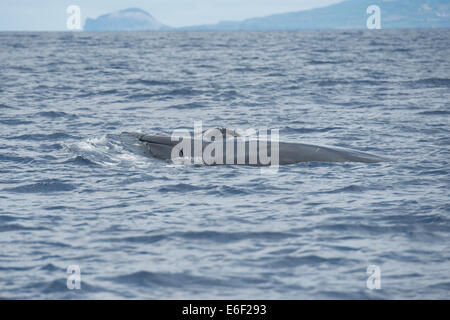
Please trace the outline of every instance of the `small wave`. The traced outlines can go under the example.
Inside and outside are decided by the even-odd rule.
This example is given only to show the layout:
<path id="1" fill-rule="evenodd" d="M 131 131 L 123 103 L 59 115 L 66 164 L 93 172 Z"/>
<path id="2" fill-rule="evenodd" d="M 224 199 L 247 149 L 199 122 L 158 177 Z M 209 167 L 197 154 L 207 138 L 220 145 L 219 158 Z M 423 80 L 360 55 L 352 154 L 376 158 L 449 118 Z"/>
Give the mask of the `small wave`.
<path id="1" fill-rule="evenodd" d="M 178 183 L 180 184 L 168 185 L 159 188 L 158 191 L 163 193 L 172 192 L 184 193 L 202 190 L 207 190 L 211 188 L 207 186 L 203 187 L 182 183 Z"/>
<path id="2" fill-rule="evenodd" d="M 392 226 L 386 226 L 370 224 L 356 223 L 335 223 L 333 224 L 324 224 L 317 227 L 318 230 L 324 230 L 336 232 L 341 233 L 349 232 L 356 233 L 367 236 L 368 235 L 374 235 L 387 234 L 389 233 L 396 234 L 412 232 L 409 226 L 402 226 L 398 225 Z"/>
<path id="3" fill-rule="evenodd" d="M 82 156 L 77 156 L 75 157 L 70 159 L 63 162 L 64 163 L 73 164 L 83 166 L 94 166 L 98 165 L 98 164 Z"/>
<path id="4" fill-rule="evenodd" d="M 256 69 L 251 67 L 245 66 L 243 67 L 239 67 L 231 69 L 232 72 L 244 72 L 242 73 L 255 72 L 256 70 Z"/>
<path id="5" fill-rule="evenodd" d="M 265 231 L 267 232 L 227 232 L 205 231 L 192 231 L 190 232 L 178 233 L 174 235 L 185 239 L 192 240 L 206 240 L 210 241 L 223 243 L 230 242 L 235 242 L 250 239 L 257 239 L 269 241 L 276 241 L 286 239 L 286 238 L 297 237 L 297 235 L 289 233 L 277 232 Z"/>
<path id="6" fill-rule="evenodd" d="M 63 147 L 61 143 L 53 143 L 49 144 L 43 143 L 39 146 L 41 150 L 53 151 L 54 150 L 61 150 Z"/>
<path id="7" fill-rule="evenodd" d="M 370 187 L 358 185 L 351 185 L 347 186 L 330 190 L 317 192 L 317 193 L 324 194 L 328 194 L 347 193 L 360 193 L 369 190 L 380 190 L 378 189 L 386 190 L 386 188 L 382 188 L 374 186 Z"/>
<path id="8" fill-rule="evenodd" d="M 450 87 L 450 79 L 448 78 L 423 78 L 425 79 L 421 79 L 413 81 L 407 81 L 406 83 L 411 86 L 415 88 L 430 87 Z"/>
<path id="9" fill-rule="evenodd" d="M 11 69 L 21 72 L 28 73 L 33 73 L 35 72 L 34 69 L 30 68 L 31 67 L 21 66 L 12 66 Z"/>
<path id="10" fill-rule="evenodd" d="M 163 95 L 176 96 L 186 96 L 199 95 L 203 93 L 203 91 L 187 87 L 183 88 L 179 88 L 168 91 L 163 93 Z"/>
<path id="11" fill-rule="evenodd" d="M 9 222 L 18 220 L 18 218 L 13 216 L 7 215 L 2 215 L 4 214 L 0 215 L 0 222 L 4 223 L 5 222 Z"/>
<path id="12" fill-rule="evenodd" d="M 0 271 L 27 271 L 33 269 L 33 267 L 13 267 L 15 266 L 9 267 L 4 267 L 0 266 Z"/>
<path id="13" fill-rule="evenodd" d="M 39 268 L 40 270 L 44 270 L 52 272 L 65 270 L 62 268 L 58 267 L 51 263 L 49 263 Z"/>
<path id="14" fill-rule="evenodd" d="M 450 281 L 448 282 L 444 282 L 438 283 L 428 286 L 428 289 L 435 290 L 433 289 L 438 289 L 443 290 L 444 295 L 445 294 L 449 294 L 447 293 L 450 292 Z"/>
<path id="15" fill-rule="evenodd" d="M 189 109 L 193 109 L 206 108 L 206 106 L 200 103 L 195 102 L 191 102 L 193 103 L 181 104 L 173 105 L 166 108 L 171 109 L 176 109 L 180 110 Z"/>
<path id="16" fill-rule="evenodd" d="M 53 241 L 33 241 L 33 244 L 39 244 L 44 246 L 47 247 L 49 246 L 59 248 L 69 248 L 72 246 L 69 244 L 67 244 L 63 242 Z"/>
<path id="17" fill-rule="evenodd" d="M 135 85 L 137 84 L 141 84 L 147 86 L 158 86 L 175 85 L 179 83 L 175 81 L 164 80 L 146 79 L 131 79 L 127 81 L 127 84 Z"/>
<path id="18" fill-rule="evenodd" d="M 369 42 L 369 45 L 372 46 L 378 46 L 385 47 L 389 48 L 390 44 L 388 43 L 387 43 L 373 40 Z"/>
<path id="19" fill-rule="evenodd" d="M 148 110 L 150 109 L 149 106 L 132 106 L 128 107 L 124 107 L 120 110 L 130 111 L 143 110 Z"/>
<path id="20" fill-rule="evenodd" d="M 15 119 L 0 119 L 0 124 L 9 125 L 14 125 L 12 126 L 19 125 L 29 124 L 34 123 L 31 121 Z"/>
<path id="21" fill-rule="evenodd" d="M 33 161 L 34 161 L 34 159 L 30 157 L 22 157 L 13 155 L 5 154 L 0 154 L 0 162 L 3 161 L 5 161 L 17 163 L 29 163 Z"/>
<path id="22" fill-rule="evenodd" d="M 395 48 L 397 49 L 393 49 L 392 52 L 409 52 L 413 51 L 409 48 Z"/>
<path id="23" fill-rule="evenodd" d="M 424 115 L 449 115 L 450 113 L 450 111 L 448 110 L 429 110 L 431 111 L 426 111 L 420 112 L 417 114 Z"/>
<path id="24" fill-rule="evenodd" d="M 282 73 L 278 72 L 271 72 L 265 76 L 270 77 L 285 77 L 286 75 Z"/>
<path id="25" fill-rule="evenodd" d="M 224 90 L 219 93 L 218 97 L 223 98 L 230 99 L 234 99 L 242 97 L 244 97 L 244 95 L 235 90 Z"/>
<path id="26" fill-rule="evenodd" d="M 282 130 L 284 130 L 288 133 L 315 133 L 315 132 L 319 133 L 328 132 L 336 130 L 341 130 L 345 128 L 339 127 L 335 127 L 315 128 L 300 128 L 286 127 Z"/>
<path id="27" fill-rule="evenodd" d="M 338 266 L 347 265 L 354 262 L 358 261 L 345 258 L 328 258 L 322 257 L 315 255 L 309 255 L 307 256 L 296 257 L 294 256 L 287 256 L 280 259 L 277 259 L 272 262 L 267 263 L 267 265 L 273 268 L 289 268 L 303 266 L 307 265 L 308 266 L 316 266 L 324 264 L 329 265 Z"/>
<path id="28" fill-rule="evenodd" d="M 312 65 L 316 65 L 333 64 L 338 64 L 347 62 L 349 61 L 339 61 L 323 60 L 311 60 L 307 62 Z"/>
<path id="29" fill-rule="evenodd" d="M 139 93 L 135 94 L 132 94 L 128 96 L 127 95 L 127 99 L 131 100 L 132 101 L 138 101 L 148 99 L 157 96 L 157 94 L 155 93 Z"/>
<path id="30" fill-rule="evenodd" d="M 205 64 L 201 64 L 196 66 L 197 68 L 210 69 L 217 69 L 217 66 L 213 65 Z"/>
<path id="31" fill-rule="evenodd" d="M 2 190 L 16 193 L 40 193 L 61 192 L 71 191 L 77 188 L 70 184 L 61 182 L 56 180 L 50 180 L 48 181 L 43 181 L 31 184 L 27 184 L 11 188 L 6 188 Z"/>
<path id="32" fill-rule="evenodd" d="M 10 137 L 10 139 L 19 140 L 37 141 L 52 140 L 59 140 L 61 139 L 76 138 L 72 136 L 65 133 L 59 132 L 58 133 L 46 134 L 27 134 L 16 136 Z"/>
<path id="33" fill-rule="evenodd" d="M 48 206 L 43 208 L 46 210 L 51 211 L 59 211 L 71 209 L 71 207 L 65 206 Z"/>
<path id="34" fill-rule="evenodd" d="M 65 113 L 67 112 L 57 111 L 42 111 L 44 112 L 39 112 L 34 115 L 37 116 L 49 118 L 53 119 L 56 118 L 70 118 L 72 119 L 77 117 L 76 115 Z"/>
<path id="35" fill-rule="evenodd" d="M 349 82 L 344 80 L 318 80 L 316 81 L 311 82 L 315 84 L 316 84 L 320 87 L 324 87 L 341 85 L 345 85 L 349 84 Z"/>
<path id="36" fill-rule="evenodd" d="M 244 195 L 251 194 L 247 189 L 230 186 L 224 185 L 225 186 L 221 186 L 217 193 L 222 196 L 229 196 Z"/>
<path id="37" fill-rule="evenodd" d="M 151 236 L 135 236 L 131 237 L 113 238 L 101 239 L 100 242 L 117 242 L 140 243 L 149 244 L 158 242 L 163 240 L 167 238 L 167 236 L 161 235 L 155 235 Z"/>
<path id="38" fill-rule="evenodd" d="M 125 59 L 124 61 L 116 62 L 111 63 L 108 67 L 112 69 L 129 69 L 129 64 Z"/>
<path id="39" fill-rule="evenodd" d="M 321 87 L 329 87 L 342 85 L 346 85 L 351 86 L 356 85 L 377 86 L 389 83 L 388 81 L 382 80 L 375 80 L 359 79 L 345 80 L 341 79 L 337 80 L 331 79 L 325 79 L 327 80 L 322 80 L 312 81 L 313 84 L 316 84 Z"/>
<path id="40" fill-rule="evenodd" d="M 430 175 L 441 176 L 448 176 L 449 172 L 448 170 L 444 169 L 437 169 L 435 170 L 427 170 L 418 172 L 418 175 L 422 176 L 422 175 L 426 176 Z"/>
<path id="41" fill-rule="evenodd" d="M 155 97 L 165 97 L 169 96 L 170 97 L 181 96 L 185 97 L 186 96 L 192 96 L 199 95 L 203 93 L 203 91 L 191 88 L 185 87 L 187 88 L 178 88 L 166 91 L 151 92 L 130 94 L 126 99 L 139 101 L 142 100 L 149 99 Z"/>
<path id="42" fill-rule="evenodd" d="M 19 224 L 3 224 L 1 225 L 0 226 L 0 232 L 20 231 L 27 230 L 32 230 L 36 231 L 41 230 L 49 230 L 48 228 L 42 227 L 29 227 Z"/>
<path id="43" fill-rule="evenodd" d="M 95 92 L 94 95 L 111 95 L 118 94 L 120 91 L 116 89 L 109 89 L 105 90 L 100 90 Z"/>
<path id="44" fill-rule="evenodd" d="M 0 103 L 0 109 L 16 109 L 16 108 L 3 104 Z"/>
<path id="45" fill-rule="evenodd" d="M 194 286 L 201 287 L 205 286 L 209 287 L 214 286 L 223 286 L 228 287 L 232 285 L 229 281 L 218 279 L 201 276 L 197 276 L 186 273 L 171 273 L 157 272 L 139 271 L 134 273 L 115 277 L 108 279 L 114 282 L 128 284 L 132 284 L 136 286 L 150 288 L 154 286 L 167 287 L 188 287 L 190 288 Z"/>

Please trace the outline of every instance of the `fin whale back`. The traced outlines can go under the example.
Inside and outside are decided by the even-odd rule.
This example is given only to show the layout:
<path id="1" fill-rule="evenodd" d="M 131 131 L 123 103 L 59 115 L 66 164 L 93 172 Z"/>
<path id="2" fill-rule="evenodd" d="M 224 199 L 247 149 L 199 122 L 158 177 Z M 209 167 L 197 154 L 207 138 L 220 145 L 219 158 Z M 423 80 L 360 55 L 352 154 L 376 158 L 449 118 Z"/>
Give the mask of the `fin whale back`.
<path id="1" fill-rule="evenodd" d="M 279 158 L 278 164 L 283 165 L 293 164 L 301 162 L 351 162 L 374 163 L 390 161 L 390 159 L 364 152 L 344 148 L 323 146 L 289 142 L 278 142 Z M 259 156 L 254 154 L 255 150 L 259 155 L 259 142 L 256 149 L 251 149 L 249 145 L 251 141 L 255 142 L 255 140 L 244 140 L 238 136 L 233 136 L 227 139 L 226 143 L 221 143 L 221 141 L 210 141 L 195 137 L 191 137 L 191 150 L 194 150 L 194 143 L 197 142 L 202 146 L 202 152 L 206 147 L 210 148 L 214 143 L 218 147 L 223 147 L 223 162 L 214 164 L 235 164 L 258 166 L 268 165 L 261 162 Z M 183 138 L 172 137 L 164 135 L 136 134 L 130 134 L 146 147 L 146 155 L 163 160 L 171 160 L 174 149 L 181 142 Z M 232 152 L 231 157 L 235 162 L 230 163 L 230 157 L 227 153 L 226 146 L 232 144 Z M 238 158 L 237 150 L 245 150 L 244 157 Z M 270 140 L 267 142 L 268 156 L 270 156 L 271 144 Z M 178 152 L 180 158 L 184 156 L 181 148 Z M 249 161 L 251 158 L 257 159 L 257 163 Z"/>
<path id="2" fill-rule="evenodd" d="M 351 162 L 374 163 L 388 161 L 388 159 L 376 155 L 349 149 L 305 144 L 280 142 L 279 152 L 280 164 L 291 164 L 299 162 Z"/>

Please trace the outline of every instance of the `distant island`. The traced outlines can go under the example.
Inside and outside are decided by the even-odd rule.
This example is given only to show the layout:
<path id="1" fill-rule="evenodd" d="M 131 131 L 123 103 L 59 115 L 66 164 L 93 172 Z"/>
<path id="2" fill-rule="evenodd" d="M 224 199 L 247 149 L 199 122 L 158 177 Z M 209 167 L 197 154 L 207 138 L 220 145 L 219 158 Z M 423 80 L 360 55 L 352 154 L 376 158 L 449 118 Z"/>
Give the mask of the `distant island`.
<path id="1" fill-rule="evenodd" d="M 128 8 L 120 11 L 102 15 L 95 19 L 86 18 L 84 29 L 86 31 L 157 31 L 171 29 L 168 27 L 161 23 L 150 14 L 143 10 L 138 8 Z"/>
<path id="2" fill-rule="evenodd" d="M 143 10 L 136 8 L 132 8 L 103 15 L 95 19 L 87 19 L 84 27 L 84 31 L 158 31 L 167 30 L 202 31 L 255 30 L 304 30 L 327 29 L 365 29 L 368 16 L 366 12 L 367 8 L 372 5 L 378 5 L 381 10 L 381 24 L 383 29 L 422 28 L 450 28 L 450 1 L 446 0 L 348 0 L 340 3 L 321 8 L 248 19 L 241 21 L 224 21 L 214 24 L 172 28 L 161 23 L 151 15 Z"/>

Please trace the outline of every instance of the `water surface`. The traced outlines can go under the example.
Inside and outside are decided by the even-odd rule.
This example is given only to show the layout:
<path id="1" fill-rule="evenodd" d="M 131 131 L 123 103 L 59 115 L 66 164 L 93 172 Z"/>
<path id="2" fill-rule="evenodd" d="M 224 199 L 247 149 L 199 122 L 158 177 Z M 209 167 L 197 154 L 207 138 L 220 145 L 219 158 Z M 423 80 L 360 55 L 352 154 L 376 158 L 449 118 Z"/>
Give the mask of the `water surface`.
<path id="1" fill-rule="evenodd" d="M 450 240 L 449 196 L 450 30 L 378 31 L 289 32 L 36 33 L 0 33 L 0 298 L 82 298 L 163 298 L 350 299 L 449 298 Z M 123 142 L 121 132 L 169 132 L 180 127 L 190 129 L 200 119 L 205 127 L 256 128 L 280 129 L 281 140 L 345 147 L 393 158 L 393 162 L 373 164 L 349 163 L 304 163 L 282 167 L 276 175 L 263 175 L 258 168 L 235 166 L 177 166 L 141 155 Z M 376 264 L 381 270 L 381 290 L 367 290 L 367 266 Z M 81 290 L 67 290 L 67 266 L 78 265 L 81 269 Z"/>

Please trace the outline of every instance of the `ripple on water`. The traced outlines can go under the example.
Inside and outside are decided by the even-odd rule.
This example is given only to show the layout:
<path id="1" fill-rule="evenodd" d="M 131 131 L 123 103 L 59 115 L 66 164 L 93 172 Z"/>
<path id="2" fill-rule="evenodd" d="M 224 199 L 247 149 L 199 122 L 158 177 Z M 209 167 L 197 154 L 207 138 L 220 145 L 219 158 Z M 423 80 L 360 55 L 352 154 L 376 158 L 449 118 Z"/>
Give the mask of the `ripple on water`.
<path id="1" fill-rule="evenodd" d="M 56 180 L 45 180 L 35 183 L 29 184 L 25 184 L 15 187 L 2 189 L 5 191 L 16 193 L 43 193 L 62 192 L 66 192 L 71 191 L 77 188 L 72 184 L 66 183 Z"/>

